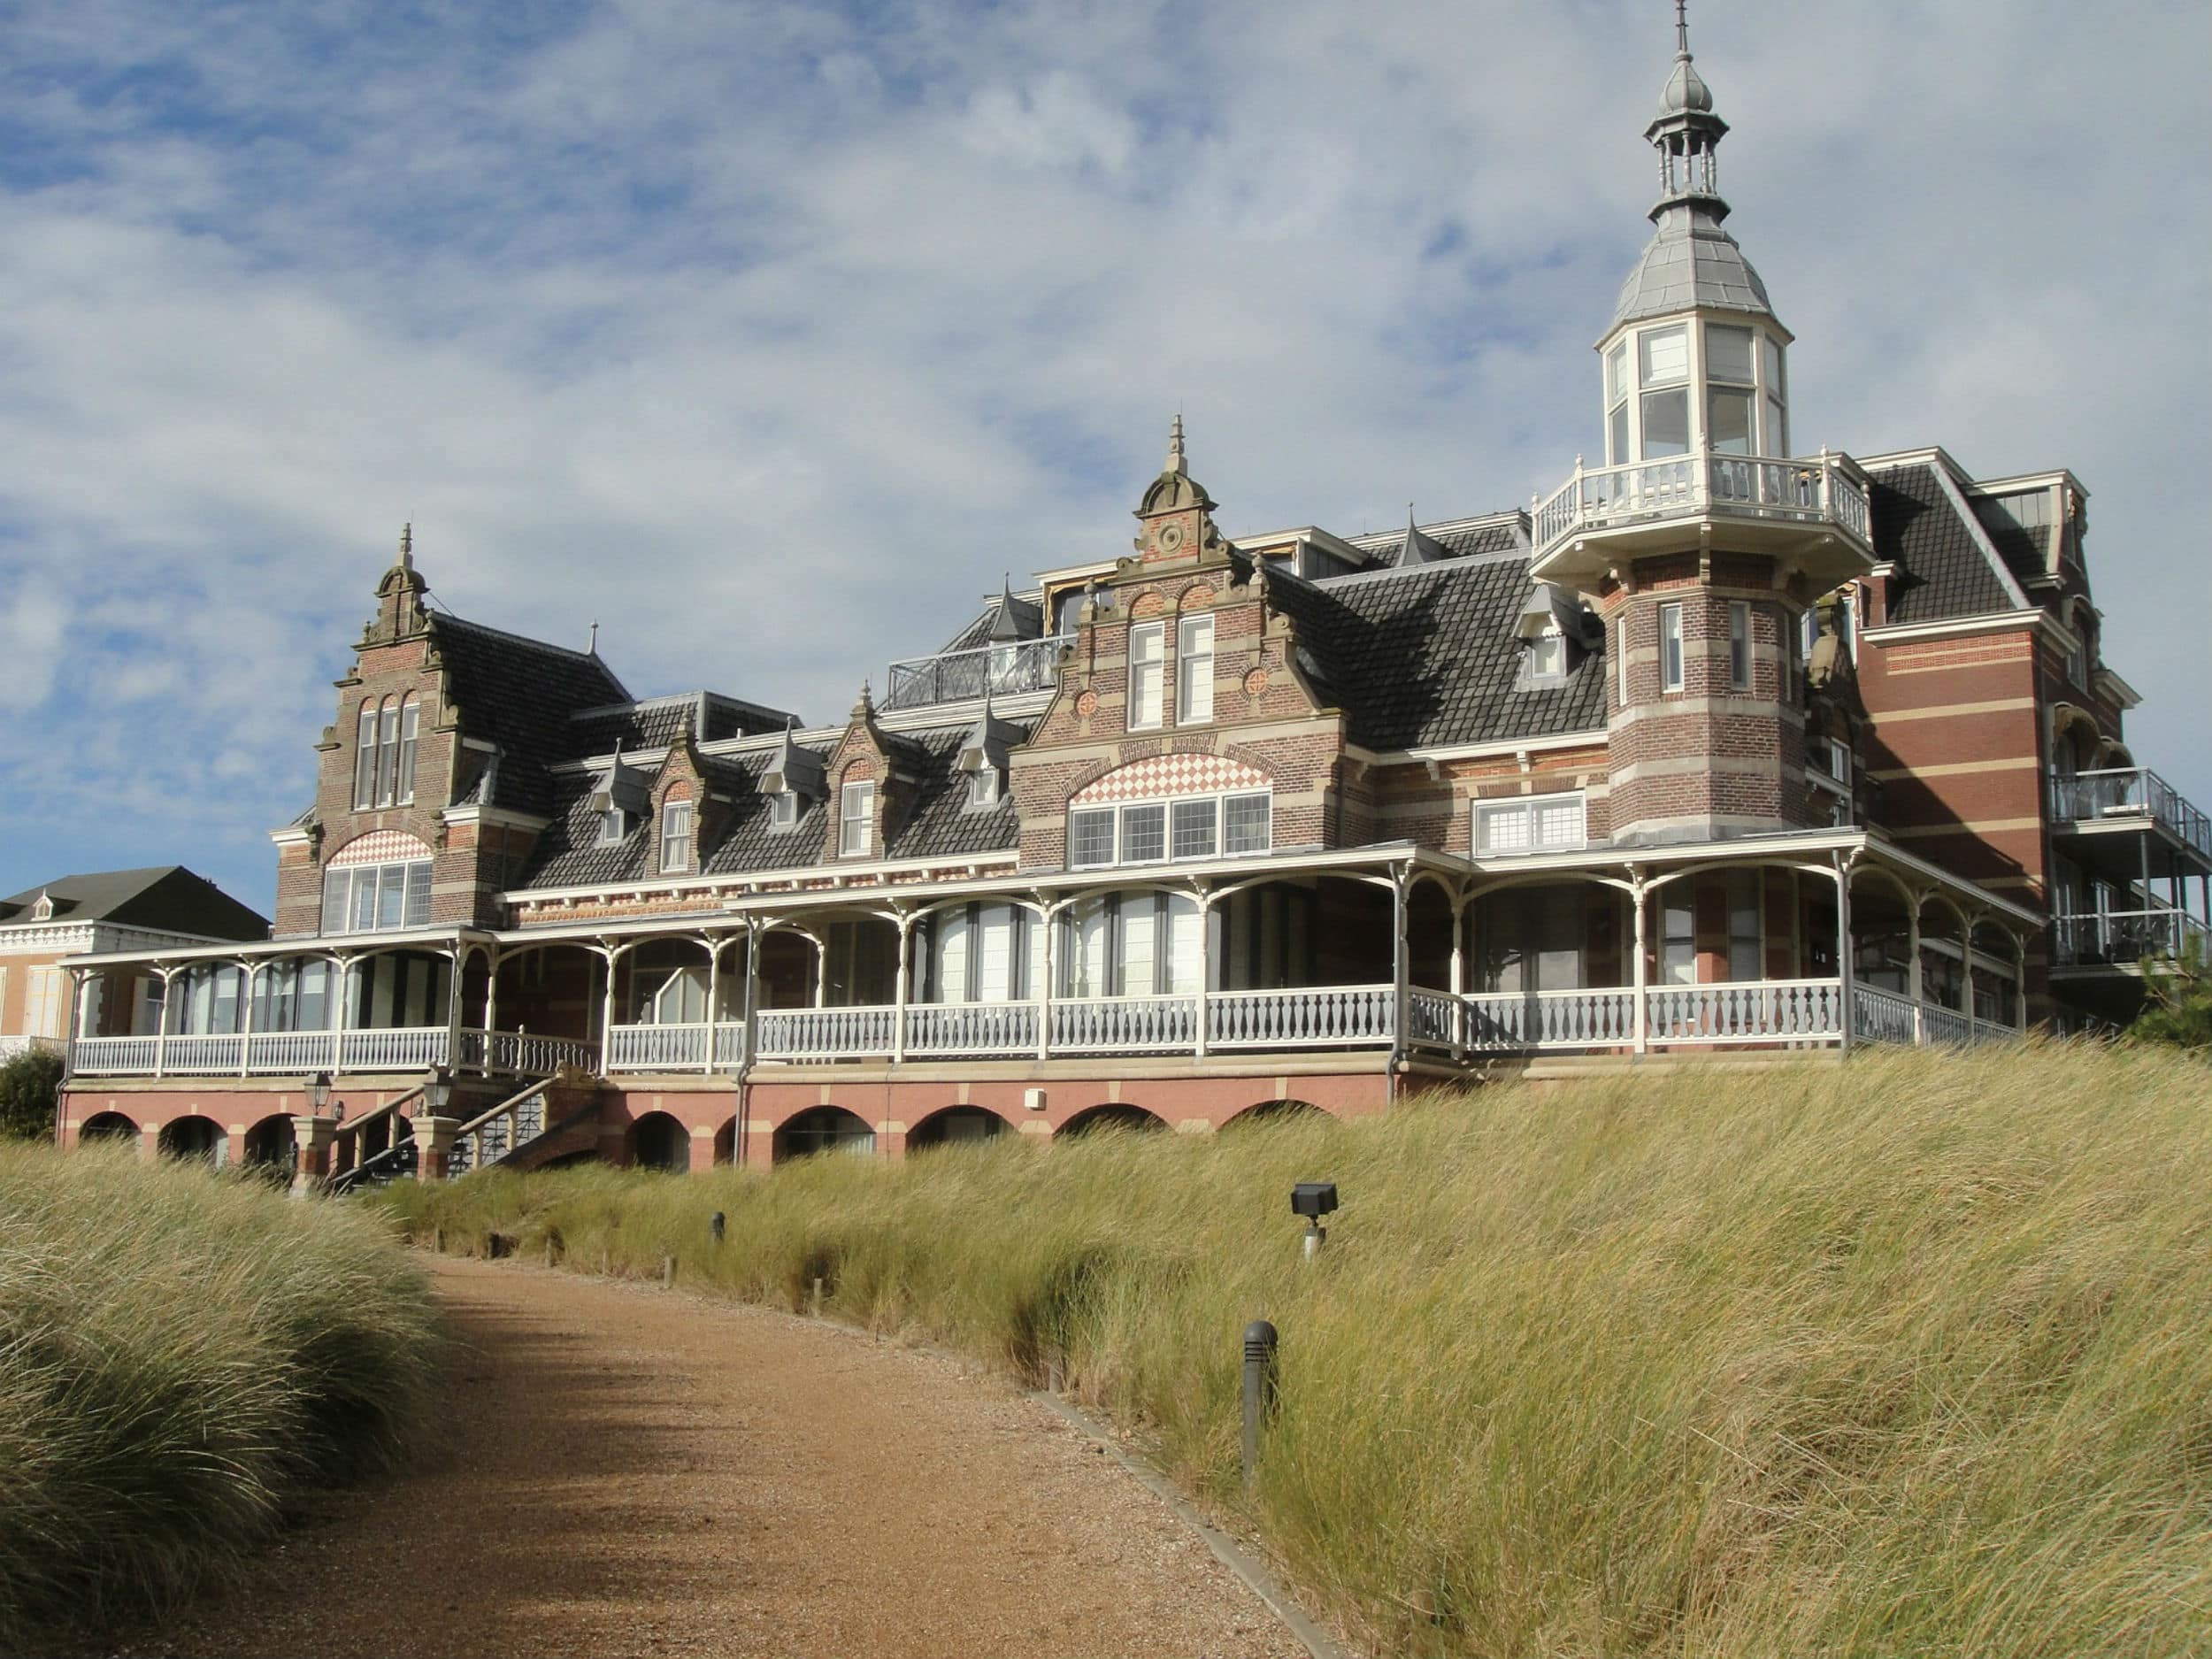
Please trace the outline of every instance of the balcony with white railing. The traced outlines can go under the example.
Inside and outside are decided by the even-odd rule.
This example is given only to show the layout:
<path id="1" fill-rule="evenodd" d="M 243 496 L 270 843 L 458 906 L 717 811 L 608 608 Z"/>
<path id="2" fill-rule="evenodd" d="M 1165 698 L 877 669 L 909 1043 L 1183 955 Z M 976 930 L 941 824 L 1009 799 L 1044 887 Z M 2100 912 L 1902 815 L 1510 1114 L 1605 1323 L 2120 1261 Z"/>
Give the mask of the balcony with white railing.
<path id="1" fill-rule="evenodd" d="M 618 1025 L 611 1030 L 606 1050 L 609 1074 L 663 1071 L 708 1072 L 734 1071 L 742 1065 L 745 1055 L 745 1027 L 742 1022 L 721 1021 L 710 1025 L 705 1023 Z"/>
<path id="2" fill-rule="evenodd" d="M 457 1050 L 452 1030 L 444 1026 L 242 1033 L 174 1033 L 79 1038 L 72 1047 L 72 1070 L 80 1075 L 165 1077 L 292 1076 L 415 1072 L 442 1067 L 495 1076 L 547 1077 L 568 1067 L 596 1069 L 597 1045 L 572 1040 L 462 1028 Z"/>
<path id="3" fill-rule="evenodd" d="M 2156 828 L 2194 854 L 2202 864 L 2212 868 L 2212 820 L 2154 772 L 2145 768 L 2117 768 L 2055 776 L 2050 780 L 2051 816 L 2061 833 Z"/>
<path id="4" fill-rule="evenodd" d="M 887 711 L 975 700 L 984 696 L 1008 697 L 1053 688 L 1058 656 L 1065 641 L 1055 635 L 902 660 L 890 664 L 887 695 L 881 706 Z"/>
<path id="5" fill-rule="evenodd" d="M 1772 458 L 1707 452 L 1593 469 L 1581 468 L 1535 509 L 1532 537 L 1538 566 L 1573 538 L 1599 538 L 1610 544 L 1640 540 L 1676 520 L 1705 518 L 1727 521 L 1749 538 L 1764 535 L 1801 540 L 1804 532 L 1835 533 L 1863 557 L 1871 554 L 1868 495 L 1858 475 L 1839 457 Z"/>
<path id="6" fill-rule="evenodd" d="M 2052 962 L 2057 967 L 2107 967 L 2134 971 L 2143 960 L 2175 961 L 2212 947 L 2212 933 L 2197 918 L 2172 907 L 2060 916 L 2052 919 Z"/>

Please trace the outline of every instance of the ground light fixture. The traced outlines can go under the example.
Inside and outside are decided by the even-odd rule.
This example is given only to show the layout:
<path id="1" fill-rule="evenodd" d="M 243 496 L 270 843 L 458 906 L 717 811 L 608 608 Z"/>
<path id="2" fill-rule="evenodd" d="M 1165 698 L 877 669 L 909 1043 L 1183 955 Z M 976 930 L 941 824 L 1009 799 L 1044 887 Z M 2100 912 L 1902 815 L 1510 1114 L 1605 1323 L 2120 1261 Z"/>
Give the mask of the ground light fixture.
<path id="1" fill-rule="evenodd" d="M 1336 1183 L 1332 1182 L 1298 1182 L 1294 1185 L 1292 1201 L 1294 1213 L 1306 1218 L 1307 1229 L 1302 1244 L 1304 1259 L 1311 1260 L 1317 1255 L 1327 1234 L 1319 1219 L 1340 1208 Z"/>

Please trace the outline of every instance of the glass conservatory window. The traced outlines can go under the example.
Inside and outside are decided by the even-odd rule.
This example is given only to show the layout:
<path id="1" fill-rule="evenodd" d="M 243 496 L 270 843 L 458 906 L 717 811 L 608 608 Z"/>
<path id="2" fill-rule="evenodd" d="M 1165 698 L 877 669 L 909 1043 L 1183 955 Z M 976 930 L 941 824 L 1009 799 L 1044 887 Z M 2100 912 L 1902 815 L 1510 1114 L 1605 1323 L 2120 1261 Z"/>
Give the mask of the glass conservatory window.
<path id="1" fill-rule="evenodd" d="M 1623 465 L 1630 461 L 1627 345 L 1624 340 L 1615 345 L 1606 358 L 1606 393 L 1608 411 L 1607 457 L 1609 465 Z"/>

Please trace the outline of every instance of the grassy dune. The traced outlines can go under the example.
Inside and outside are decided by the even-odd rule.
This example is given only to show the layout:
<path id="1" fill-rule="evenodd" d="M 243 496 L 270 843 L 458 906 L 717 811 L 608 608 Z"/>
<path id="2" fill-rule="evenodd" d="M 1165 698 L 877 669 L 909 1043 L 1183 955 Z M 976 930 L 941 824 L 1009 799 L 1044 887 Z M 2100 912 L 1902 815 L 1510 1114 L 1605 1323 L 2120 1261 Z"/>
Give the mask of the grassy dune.
<path id="1" fill-rule="evenodd" d="M 2212 1651 L 2212 1070 L 2177 1055 L 2060 1046 L 1949 1056 L 1901 1052 L 1751 1074 L 1692 1071 L 1428 1100 L 1364 1125 L 1294 1122 L 1204 1138 L 1118 1136 L 1041 1149 L 1007 1139 L 893 1164 L 849 1158 L 684 1179 L 591 1170 L 392 1190 L 408 1225 L 466 1249 L 494 1227 L 583 1266 L 649 1275 L 672 1252 L 687 1281 L 795 1307 L 821 1274 L 833 1315 L 948 1342 L 1034 1379 L 1064 1363 L 1072 1389 L 1145 1432 L 1177 1478 L 1259 1529 L 1306 1594 L 1389 1655 L 2161 1655 Z M 1283 1332 L 1283 1403 L 1255 1494 L 1237 1482 L 1237 1333 L 1263 1315 Z M 1288 1186 L 1333 1177 L 1345 1197 L 1322 1262 L 1302 1268 Z M 706 1217 L 727 1212 L 728 1242 L 710 1252 Z"/>
<path id="2" fill-rule="evenodd" d="M 295 1203 L 262 1182 L 91 1147 L 60 1155 L 43 1146 L 0 1143 L 0 1652 L 40 1649 L 40 1633 L 66 1621 L 91 1628 L 161 1608 L 196 1584 L 235 1564 L 302 1485 L 334 1482 L 388 1463 L 426 1394 L 434 1352 L 426 1281 L 379 1217 L 335 1205 Z"/>

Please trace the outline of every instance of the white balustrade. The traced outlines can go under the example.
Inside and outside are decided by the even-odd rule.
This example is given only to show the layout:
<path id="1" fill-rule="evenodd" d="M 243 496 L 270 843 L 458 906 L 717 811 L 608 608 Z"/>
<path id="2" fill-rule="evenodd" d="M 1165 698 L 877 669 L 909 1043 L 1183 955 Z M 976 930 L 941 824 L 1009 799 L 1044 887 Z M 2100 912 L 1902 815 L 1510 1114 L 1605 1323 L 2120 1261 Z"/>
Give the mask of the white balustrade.
<path id="1" fill-rule="evenodd" d="M 349 1072 L 368 1071 L 419 1071 L 447 1064 L 449 1032 L 445 1026 L 432 1027 L 367 1029 L 345 1032 L 341 1034 L 339 1070 Z"/>
<path id="2" fill-rule="evenodd" d="M 1625 1047 L 1633 1041 L 1633 990 L 1627 988 L 1594 987 L 1529 993 L 1486 994 L 1464 997 L 1467 1012 L 1466 1046 L 1474 1050 L 1531 1050 Z"/>
<path id="3" fill-rule="evenodd" d="M 1037 1004 L 1025 1002 L 910 1005 L 907 1009 L 906 1051 L 909 1056 L 953 1054 L 1033 1054 L 1037 1046 L 1040 1011 Z"/>
<path id="4" fill-rule="evenodd" d="M 237 1034 L 196 1033 L 169 1035 L 162 1062 L 164 1071 L 175 1075 L 237 1074 L 243 1061 L 242 1037 Z"/>
<path id="5" fill-rule="evenodd" d="M 246 1069 L 250 1073 L 304 1074 L 334 1070 L 337 1063 L 337 1033 L 331 1032 L 273 1032 L 254 1033 L 248 1039 Z"/>
<path id="6" fill-rule="evenodd" d="M 1213 994 L 1209 999 L 1209 1044 L 1220 1048 L 1320 1047 L 1389 1042 L 1392 1034 L 1395 995 L 1391 985 L 1306 987 Z"/>
<path id="7" fill-rule="evenodd" d="M 156 1075 L 160 1040 L 153 1035 L 140 1036 L 79 1038 L 72 1047 L 72 1067 L 76 1072 L 87 1075 Z"/>
<path id="8" fill-rule="evenodd" d="M 1976 1036 L 1970 1018 L 1958 1010 L 1931 1003 L 1924 1003 L 1921 1010 L 1922 1040 L 1924 1043 L 1964 1046 L 1976 1041 Z"/>
<path id="9" fill-rule="evenodd" d="M 1863 542 L 1870 537 L 1866 492 L 1829 457 L 1793 459 L 1708 454 L 1581 470 L 1536 510 L 1533 541 L 1540 555 L 1572 534 L 1646 519 L 1665 518 L 1708 512 L 1731 517 L 1834 524 Z"/>
<path id="10" fill-rule="evenodd" d="M 1406 1047 L 1443 1049 L 1454 1048 L 1461 1040 L 1461 1000 L 1449 995 L 1414 987 L 1408 991 Z"/>
<path id="11" fill-rule="evenodd" d="M 1647 993 L 1647 1041 L 1654 1046 L 1683 1044 L 1724 1045 L 1736 1043 L 1808 1041 L 1832 1042 L 1841 1037 L 1839 981 L 1832 979 L 1707 983 L 1653 988 Z"/>
<path id="12" fill-rule="evenodd" d="M 484 1057 L 480 1064 L 493 1073 L 526 1078 L 549 1076 L 565 1068 L 590 1071 L 597 1067 L 598 1046 L 589 1041 L 520 1033 L 465 1032 L 465 1039 L 475 1038 Z"/>
<path id="13" fill-rule="evenodd" d="M 891 1055 L 897 1010 L 890 1006 L 818 1008 L 763 1011 L 756 1016 L 758 1027 L 757 1053 L 761 1058 L 792 1060 Z"/>
<path id="14" fill-rule="evenodd" d="M 1056 1051 L 1080 1052 L 1168 1051 L 1195 1048 L 1199 998 L 1194 995 L 1077 999 L 1053 1002 L 1050 1047 Z"/>
<path id="15" fill-rule="evenodd" d="M 614 1026 L 610 1033 L 606 1056 L 609 1070 L 613 1072 L 659 1070 L 703 1070 L 706 1065 L 710 1027 L 703 1023 Z"/>
<path id="16" fill-rule="evenodd" d="M 1852 1033 L 1855 1038 L 1870 1041 L 1911 1044 L 1917 1041 L 1918 1028 L 1916 1005 L 1910 998 L 1863 983 L 1855 983 L 1852 988 Z"/>

